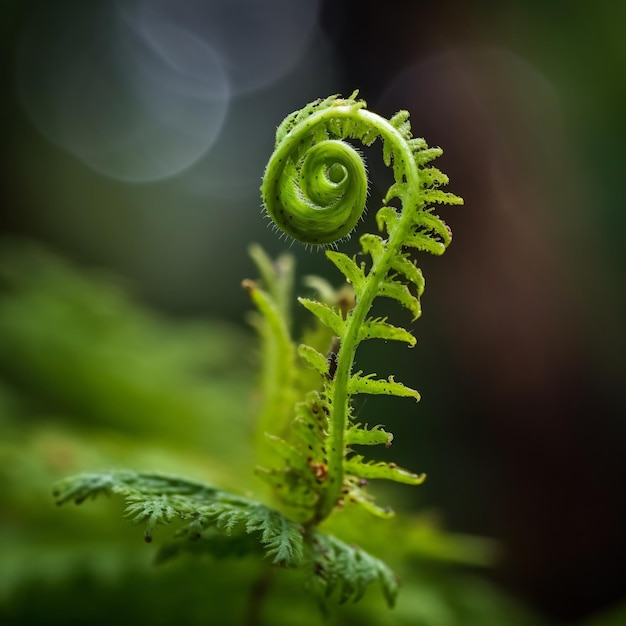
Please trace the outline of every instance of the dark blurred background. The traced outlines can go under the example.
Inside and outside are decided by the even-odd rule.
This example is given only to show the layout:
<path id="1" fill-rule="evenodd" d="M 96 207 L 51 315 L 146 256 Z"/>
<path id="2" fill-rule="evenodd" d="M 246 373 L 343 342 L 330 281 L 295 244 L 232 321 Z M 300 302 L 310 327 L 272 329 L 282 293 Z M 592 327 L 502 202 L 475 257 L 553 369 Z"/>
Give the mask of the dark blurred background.
<path id="1" fill-rule="evenodd" d="M 410 110 L 415 134 L 446 150 L 438 166 L 451 177 L 450 190 L 465 198 L 465 206 L 440 211 L 454 232 L 454 242 L 444 257 L 422 259 L 427 281 L 423 318 L 415 325 L 418 349 L 392 357 L 402 380 L 415 380 L 424 397 L 416 414 L 394 422 L 398 451 L 406 463 L 430 474 L 414 506 L 438 510 L 451 530 L 494 537 L 502 543 L 502 559 L 493 576 L 541 614 L 571 624 L 624 601 L 626 507 L 624 361 L 626 191 L 623 148 L 626 137 L 626 4 L 608 0 L 435 2 L 319 0 L 129 0 L 125 2 L 65 0 L 3 0 L 0 4 L 1 62 L 0 224 L 2 240 L 35 240 L 81 266 L 103 268 L 122 277 L 139 300 L 175 319 L 211 317 L 243 325 L 247 302 L 239 282 L 253 271 L 246 249 L 255 240 L 275 254 L 286 248 L 262 218 L 258 187 L 281 118 L 316 97 L 358 89 L 373 110 L 388 116 L 402 107 Z M 323 255 L 292 246 L 301 273 L 326 272 Z M 380 169 L 375 152 L 367 153 L 374 177 Z"/>

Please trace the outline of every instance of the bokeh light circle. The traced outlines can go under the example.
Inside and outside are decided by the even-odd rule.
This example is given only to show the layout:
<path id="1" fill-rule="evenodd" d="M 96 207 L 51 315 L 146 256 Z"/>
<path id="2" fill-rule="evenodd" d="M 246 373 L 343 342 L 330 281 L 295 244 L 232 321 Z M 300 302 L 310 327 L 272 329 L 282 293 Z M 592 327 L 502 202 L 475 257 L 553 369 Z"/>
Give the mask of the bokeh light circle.
<path id="1" fill-rule="evenodd" d="M 152 15 L 150 20 L 134 20 L 132 14 L 119 11 L 116 4 L 74 4 L 70 20 L 60 18 L 67 12 L 55 12 L 55 6 L 33 17 L 21 36 L 17 57 L 17 80 L 21 100 L 33 123 L 50 139 L 97 171 L 110 177 L 133 182 L 153 181 L 178 174 L 200 159 L 211 147 L 222 128 L 229 106 L 231 92 L 227 75 L 220 56 L 207 41 L 181 26 Z"/>

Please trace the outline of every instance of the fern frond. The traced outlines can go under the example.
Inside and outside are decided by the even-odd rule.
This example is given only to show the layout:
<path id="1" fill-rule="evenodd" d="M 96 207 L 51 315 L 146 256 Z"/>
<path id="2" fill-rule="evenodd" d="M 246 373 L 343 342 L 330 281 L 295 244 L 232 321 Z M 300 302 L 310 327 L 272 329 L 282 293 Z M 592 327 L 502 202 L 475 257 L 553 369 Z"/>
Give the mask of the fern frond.
<path id="1" fill-rule="evenodd" d="M 271 428 L 276 432 L 281 433 L 287 428 L 292 417 L 293 405 L 297 399 L 294 391 L 295 383 L 295 350 L 290 333 L 286 303 L 287 293 L 290 289 L 291 277 L 287 274 L 279 275 L 275 265 L 268 264 L 263 256 L 257 252 L 255 257 L 268 285 L 268 292 L 255 282 L 250 280 L 244 280 L 242 284 L 250 296 L 259 314 L 253 323 L 262 339 L 261 400 L 261 407 L 258 418 L 260 437 Z"/>
<path id="2" fill-rule="evenodd" d="M 126 504 L 125 517 L 129 518 L 135 524 L 142 522 L 146 522 L 146 529 L 144 535 L 146 541 L 151 542 L 154 530 L 157 526 L 167 524 L 173 520 L 179 513 L 179 507 L 176 506 L 176 495 L 151 495 L 131 493 L 126 496 Z"/>
<path id="3" fill-rule="evenodd" d="M 245 533 L 250 534 L 258 534 L 265 550 L 266 556 L 272 559 L 273 564 L 288 566 L 296 566 L 301 562 L 303 553 L 303 529 L 277 511 L 264 506 L 255 507 L 254 513 L 248 516 L 245 522 Z M 300 536 L 296 537 L 294 533 Z"/>
<path id="4" fill-rule="evenodd" d="M 310 562 L 311 580 L 308 586 L 323 603 L 334 598 L 342 604 L 350 600 L 357 602 L 371 584 L 378 583 L 389 606 L 393 608 L 399 589 L 399 582 L 396 576 L 383 562 L 356 546 L 351 546 L 331 535 L 315 532 L 312 538 L 307 556 Z"/>
<path id="5" fill-rule="evenodd" d="M 387 237 L 365 233 L 360 239 L 362 252 L 371 257 L 371 265 L 336 251 L 327 251 L 327 256 L 354 288 L 356 302 L 347 312 L 311 299 L 300 299 L 301 303 L 338 337 L 339 350 L 331 351 L 332 362 L 319 350 L 300 349 L 301 356 L 322 375 L 324 384 L 322 392 L 328 412 L 328 429 L 324 449 L 328 451 L 328 473 L 335 478 L 321 495 L 313 521 L 324 519 L 341 499 L 348 473 L 346 447 L 351 438 L 352 396 L 361 393 L 384 394 L 420 398 L 416 391 L 393 380 L 381 380 L 352 371 L 356 349 L 366 339 L 398 340 L 415 346 L 415 339 L 409 330 L 368 316 L 375 299 L 381 297 L 394 299 L 417 319 L 421 313 L 420 298 L 425 287 L 422 273 L 406 250 L 412 248 L 439 256 L 452 240 L 450 230 L 430 207 L 435 204 L 460 204 L 462 199 L 438 190 L 449 181 L 447 176 L 429 163 L 442 153 L 440 148 L 430 148 L 423 138 L 413 138 L 408 111 L 400 111 L 387 120 L 367 110 L 365 101 L 357 101 L 354 94 L 346 100 L 334 97 L 305 106 L 301 112 L 288 117 L 277 133 L 276 148 L 265 170 L 262 191 L 265 208 L 278 227 L 305 243 L 328 244 L 347 236 L 358 221 L 365 205 L 367 181 L 362 179 L 366 169 L 354 163 L 355 151 L 345 139 L 357 139 L 368 145 L 381 138 L 383 163 L 392 168 L 394 180 L 376 215 L 377 226 Z M 390 471 L 397 479 L 405 476 Z M 369 497 L 363 503 L 373 506 Z"/>
<path id="6" fill-rule="evenodd" d="M 214 529 L 230 536 L 238 530 L 244 533 L 256 535 L 265 555 L 271 558 L 273 564 L 294 567 L 301 562 L 303 551 L 303 530 L 301 526 L 261 503 L 209 486 L 179 478 L 156 473 L 138 472 L 123 470 L 96 474 L 83 474 L 64 479 L 55 485 L 54 494 L 58 505 L 71 501 L 79 504 L 88 498 L 104 494 L 114 494 L 123 497 L 126 505 L 126 516 L 136 523 L 146 522 L 145 540 L 151 543 L 155 527 L 168 524 L 176 519 L 186 524 L 178 535 L 185 535 L 191 540 L 199 538 L 207 529 Z"/>
<path id="7" fill-rule="evenodd" d="M 293 518 L 304 523 L 310 520 L 312 511 L 318 503 L 325 488 L 328 475 L 327 466 L 327 452 L 325 446 L 328 434 L 327 406 L 324 398 L 316 392 L 310 392 L 304 400 L 296 405 L 296 416 L 288 435 L 288 439 L 266 435 L 266 439 L 272 449 L 281 460 L 280 467 L 257 467 L 257 475 L 266 482 L 274 487 L 276 496 L 281 503 L 286 506 L 289 513 Z"/>
<path id="8" fill-rule="evenodd" d="M 273 261 L 259 245 L 251 245 L 248 251 L 259 272 L 263 289 L 268 293 L 284 322 L 285 327 L 289 329 L 291 325 L 292 294 L 294 285 L 295 263 L 294 259 L 291 255 L 283 254 Z"/>
<path id="9" fill-rule="evenodd" d="M 417 391 L 401 383 L 353 370 L 356 351 L 362 341 L 376 339 L 417 344 L 409 329 L 389 323 L 386 317 L 370 317 L 376 298 L 391 298 L 410 311 L 414 320 L 420 316 L 424 279 L 414 260 L 407 253 L 408 247 L 440 255 L 451 242 L 451 231 L 433 211 L 432 204 L 462 204 L 461 198 L 438 190 L 449 178 L 429 163 L 442 152 L 412 135 L 408 111 L 400 111 L 387 120 L 367 110 L 355 91 L 348 99 L 335 95 L 313 102 L 286 117 L 277 129 L 275 149 L 265 169 L 261 191 L 266 211 L 279 229 L 308 245 L 327 246 L 350 236 L 363 214 L 369 186 L 362 154 L 345 140 L 357 140 L 368 146 L 381 139 L 383 162 L 392 169 L 394 180 L 375 216 L 381 235 L 366 234 L 359 238 L 365 261 L 330 249 L 325 253 L 350 285 L 336 291 L 318 280 L 320 299 L 298 298 L 301 305 L 314 315 L 316 325 L 297 349 L 293 340 L 288 302 L 293 280 L 293 265 L 273 263 L 258 247 L 250 250 L 261 275 L 261 283 L 247 280 L 243 283 L 258 311 L 254 322 L 263 339 L 263 400 L 259 430 L 266 446 L 257 474 L 273 487 L 281 510 L 214 487 L 156 473 L 122 471 L 75 476 L 62 481 L 55 490 L 57 502 L 81 501 L 104 493 L 122 496 L 129 520 L 146 525 L 145 538 L 150 542 L 157 527 L 177 523 L 178 531 L 160 552 L 161 561 L 185 552 L 203 552 L 217 556 L 261 552 L 276 566 L 296 567 L 306 558 L 312 574 L 310 585 L 321 597 L 357 601 L 372 583 L 378 582 L 390 607 L 398 591 L 398 580 L 384 563 L 359 548 L 315 530 L 334 510 L 352 502 L 379 517 L 391 517 L 393 511 L 377 506 L 365 488 L 369 479 L 385 479 L 417 486 L 426 478 L 390 463 L 366 460 L 349 446 L 391 445 L 392 435 L 379 426 L 371 428 L 354 422 L 354 396 L 362 394 L 385 395 L 421 399 Z"/>

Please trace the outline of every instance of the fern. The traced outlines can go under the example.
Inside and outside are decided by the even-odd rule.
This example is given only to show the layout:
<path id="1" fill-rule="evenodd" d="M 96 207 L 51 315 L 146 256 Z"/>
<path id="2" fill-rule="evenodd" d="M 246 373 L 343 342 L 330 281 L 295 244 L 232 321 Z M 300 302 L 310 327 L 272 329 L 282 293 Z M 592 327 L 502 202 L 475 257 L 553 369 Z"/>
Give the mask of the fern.
<path id="1" fill-rule="evenodd" d="M 355 419 L 354 398 L 360 394 L 399 396 L 419 400 L 419 392 L 391 377 L 385 378 L 354 369 L 356 351 L 363 340 L 397 341 L 413 347 L 417 342 L 410 330 L 371 313 L 376 298 L 391 298 L 408 310 L 414 320 L 420 316 L 424 279 L 410 249 L 442 254 L 452 238 L 448 227 L 433 211 L 433 204 L 460 204 L 462 199 L 438 189 L 448 178 L 429 163 L 442 153 L 412 135 L 408 112 L 402 111 L 387 120 L 369 111 L 356 92 L 349 99 L 333 96 L 310 104 L 287 117 L 277 129 L 275 149 L 266 167 L 261 192 L 267 213 L 281 231 L 309 245 L 335 246 L 337 241 L 348 237 L 362 216 L 369 187 L 361 153 L 345 141 L 353 138 L 368 147 L 380 140 L 385 164 L 393 169 L 394 181 L 375 217 L 381 234 L 362 234 L 360 259 L 326 248 L 326 256 L 346 280 L 337 291 L 321 278 L 308 278 L 319 297 L 297 299 L 313 316 L 314 324 L 299 342 L 294 341 L 289 301 L 293 283 L 293 264 L 286 256 L 273 263 L 258 246 L 250 249 L 261 278 L 242 282 L 258 311 L 251 320 L 261 336 L 262 372 L 258 430 L 259 474 L 269 486 L 274 506 L 211 486 L 161 474 L 124 470 L 66 478 L 54 488 L 57 503 L 80 502 L 105 494 L 117 494 L 125 500 L 126 515 L 132 522 L 145 524 L 144 538 L 150 543 L 157 528 L 176 523 L 176 532 L 162 546 L 156 560 L 165 561 L 187 552 L 222 557 L 261 553 L 276 566 L 307 568 L 309 588 L 325 603 L 330 597 L 342 602 L 359 599 L 370 585 L 377 582 L 391 607 L 398 591 L 398 580 L 385 563 L 361 549 L 319 529 L 333 512 L 353 505 L 384 519 L 394 515 L 390 508 L 379 506 L 366 488 L 371 479 L 382 479 L 419 486 L 426 477 L 388 462 L 376 462 L 356 453 L 351 446 L 390 446 L 394 437 L 378 423 L 372 427 Z"/>
<path id="2" fill-rule="evenodd" d="M 161 474 L 121 470 L 104 473 L 84 474 L 64 479 L 55 486 L 54 494 L 58 505 L 71 501 L 80 504 L 86 500 L 104 494 L 115 494 L 124 498 L 126 506 L 126 515 L 133 523 L 146 523 L 144 537 L 147 542 L 151 542 L 156 528 L 176 520 L 183 522 L 175 537 L 196 541 L 206 536 L 207 531 L 216 530 L 230 537 L 239 538 L 242 533 L 256 534 L 266 556 L 272 558 L 272 563 L 289 567 L 297 566 L 302 559 L 303 547 L 303 530 L 301 526 L 285 517 L 278 512 L 252 500 L 203 484 Z M 244 541 L 242 546 L 251 545 Z"/>
<path id="3" fill-rule="evenodd" d="M 389 605 L 393 606 L 399 585 L 394 575 L 382 562 L 356 547 L 348 545 L 333 536 L 317 531 L 306 533 L 304 528 L 279 512 L 260 503 L 207 485 L 163 474 L 119 470 L 102 473 L 88 473 L 66 478 L 56 485 L 53 493 L 58 506 L 72 501 L 77 505 L 102 495 L 117 495 L 125 499 L 125 515 L 132 523 L 145 523 L 144 540 L 151 544 L 155 529 L 179 520 L 179 527 L 172 538 L 163 544 L 156 556 L 157 562 L 165 562 L 184 553 L 205 554 L 220 558 L 262 553 L 275 565 L 294 568 L 304 562 L 310 575 L 308 586 L 321 600 L 329 598 L 337 589 L 339 602 L 361 597 L 370 583 L 379 582 Z"/>
<path id="4" fill-rule="evenodd" d="M 376 442 L 354 422 L 353 397 L 358 394 L 381 394 L 419 399 L 419 392 L 391 378 L 383 379 L 353 369 L 356 351 L 362 341 L 373 339 L 401 341 L 412 347 L 416 341 L 410 330 L 389 324 L 386 318 L 370 317 L 370 311 L 376 298 L 385 297 L 395 300 L 410 312 L 414 320 L 422 314 L 420 300 L 424 287 L 423 275 L 406 249 L 414 248 L 436 254 L 442 254 L 452 238 L 450 231 L 443 221 L 433 213 L 432 204 L 462 204 L 462 199 L 437 188 L 449 181 L 444 174 L 427 164 L 442 153 L 439 148 L 429 148 L 423 139 L 412 137 L 408 111 L 401 111 L 388 120 L 368 111 L 364 100 L 356 100 L 356 91 L 350 98 L 342 99 L 336 96 L 312 103 L 283 122 L 277 132 L 275 150 L 267 166 L 261 189 L 267 214 L 287 234 L 307 244 L 330 244 L 349 235 L 364 210 L 365 167 L 357 168 L 352 161 L 357 151 L 344 140 L 355 139 L 368 146 L 378 139 L 382 142 L 384 163 L 392 168 L 395 180 L 376 216 L 378 226 L 387 236 L 364 234 L 360 240 L 362 252 L 370 257 L 369 265 L 335 250 L 327 250 L 326 255 L 354 290 L 354 307 L 342 312 L 337 305 L 300 297 L 299 302 L 336 336 L 339 349 L 332 354 L 332 363 L 313 346 L 300 346 L 299 353 L 321 376 L 323 385 L 310 410 L 320 406 L 326 416 L 323 432 L 310 428 L 323 440 L 316 445 L 324 454 L 313 458 L 305 451 L 315 445 L 305 438 L 299 445 L 310 467 L 327 469 L 316 486 L 308 476 L 301 481 L 303 489 L 315 488 L 316 506 L 309 513 L 309 524 L 315 525 L 348 500 L 364 506 L 371 512 L 387 516 L 387 510 L 372 506 L 372 498 L 363 491 L 364 479 L 382 478 L 419 485 L 425 477 L 385 464 L 373 464 L 352 453 L 349 445 L 359 440 Z"/>
<path id="5" fill-rule="evenodd" d="M 393 607 L 398 592 L 399 582 L 395 574 L 381 561 L 355 546 L 351 546 L 331 535 L 315 532 L 309 544 L 309 566 L 311 575 L 309 585 L 318 597 L 326 599 L 335 596 L 340 603 L 352 600 L 356 602 L 362 597 L 370 584 L 378 582 L 389 606 Z"/>

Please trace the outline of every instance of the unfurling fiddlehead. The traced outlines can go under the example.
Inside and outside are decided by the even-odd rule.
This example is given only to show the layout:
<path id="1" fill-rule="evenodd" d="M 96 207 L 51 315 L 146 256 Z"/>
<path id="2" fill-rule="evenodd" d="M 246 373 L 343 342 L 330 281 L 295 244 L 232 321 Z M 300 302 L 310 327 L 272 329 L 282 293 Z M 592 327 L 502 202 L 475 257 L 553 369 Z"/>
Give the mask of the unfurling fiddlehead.
<path id="1" fill-rule="evenodd" d="M 427 164 L 443 152 L 438 148 L 429 148 L 424 140 L 412 136 L 408 113 L 402 110 L 388 120 L 367 110 L 365 101 L 356 99 L 356 92 L 348 99 L 333 96 L 310 104 L 287 117 L 277 129 L 275 149 L 266 168 L 261 190 L 267 213 L 282 231 L 307 244 L 330 244 L 349 235 L 364 211 L 368 185 L 362 157 L 345 139 L 355 139 L 368 146 L 381 139 L 385 165 L 392 167 L 395 180 L 375 217 L 379 228 L 387 237 L 367 233 L 360 237 L 362 251 L 371 257 L 369 265 L 332 250 L 325 252 L 354 290 L 354 306 L 348 312 L 328 303 L 302 298 L 298 300 L 333 333 L 338 350 L 332 352 L 332 358 L 310 345 L 300 345 L 299 355 L 322 375 L 322 391 L 312 394 L 298 407 L 296 421 L 309 427 L 295 431 L 305 433 L 298 439 L 273 441 L 287 463 L 286 469 L 268 471 L 265 478 L 279 485 L 287 478 L 292 484 L 290 503 L 300 509 L 306 525 L 315 525 L 347 501 L 357 502 L 373 513 L 385 517 L 391 513 L 376 506 L 363 488 L 369 478 L 383 478 L 418 485 L 424 478 L 391 464 L 367 462 L 351 451 L 350 445 L 390 444 L 391 436 L 379 427 L 370 429 L 353 421 L 352 396 L 365 393 L 419 398 L 418 392 L 398 382 L 352 371 L 356 349 L 362 340 L 376 338 L 402 341 L 413 347 L 416 341 L 409 330 L 389 324 L 386 319 L 367 317 L 374 301 L 379 295 L 394 299 L 410 311 L 414 320 L 419 316 L 424 280 L 408 250 L 412 248 L 442 255 L 451 239 L 451 232 L 442 220 L 433 213 L 432 204 L 461 204 L 463 200 L 438 188 L 449 181 L 445 175 Z M 312 442 L 310 433 L 316 433 L 317 442 Z M 299 482 L 301 494 L 293 487 Z"/>
<path id="2" fill-rule="evenodd" d="M 365 168 L 360 153 L 344 140 L 354 139 L 368 146 L 381 139 L 384 163 L 392 168 L 395 180 L 376 215 L 377 226 L 387 235 L 364 234 L 359 238 L 365 262 L 331 249 L 325 253 L 349 283 L 336 291 L 321 279 L 314 281 L 321 300 L 299 298 L 299 302 L 313 314 L 318 323 L 297 348 L 292 339 L 287 302 L 291 290 L 293 267 L 286 258 L 274 265 L 258 247 L 251 252 L 261 274 L 261 283 L 243 281 L 259 312 L 254 320 L 264 344 L 262 385 L 264 406 L 259 421 L 269 444 L 261 459 L 259 473 L 273 488 L 281 509 L 205 484 L 151 472 L 117 471 L 73 476 L 59 483 L 54 494 L 59 504 L 69 501 L 78 503 L 101 494 L 116 494 L 125 498 L 128 517 L 147 526 L 145 537 L 150 542 L 155 528 L 172 523 L 180 526 L 170 542 L 161 547 L 160 561 L 188 552 L 223 557 L 259 551 L 280 567 L 306 566 L 310 574 L 307 586 L 325 600 L 332 595 L 340 601 L 358 600 L 371 583 L 378 582 L 389 604 L 393 605 L 399 582 L 387 565 L 359 548 L 322 531 L 317 527 L 337 508 L 352 502 L 379 517 L 389 517 L 393 512 L 377 506 L 365 488 L 369 479 L 386 479 L 417 485 L 425 478 L 390 463 L 365 461 L 351 446 L 390 445 L 393 437 L 380 426 L 370 428 L 354 419 L 353 397 L 358 394 L 382 394 L 420 399 L 418 392 L 392 379 L 352 371 L 356 350 L 362 341 L 373 339 L 400 341 L 412 346 L 417 342 L 409 330 L 370 315 L 373 301 L 380 296 L 396 300 L 417 319 L 425 281 L 409 250 L 443 254 L 452 236 L 448 228 L 433 212 L 432 204 L 461 204 L 461 199 L 438 189 L 448 178 L 428 163 L 442 153 L 439 148 L 429 148 L 424 140 L 412 137 L 407 111 L 402 111 L 387 120 L 371 112 L 355 94 L 345 100 L 336 96 L 314 102 L 287 117 L 277 130 L 275 150 L 265 170 L 262 193 L 267 212 L 281 230 L 307 244 L 326 246 L 350 235 L 363 213 L 368 187 Z"/>

